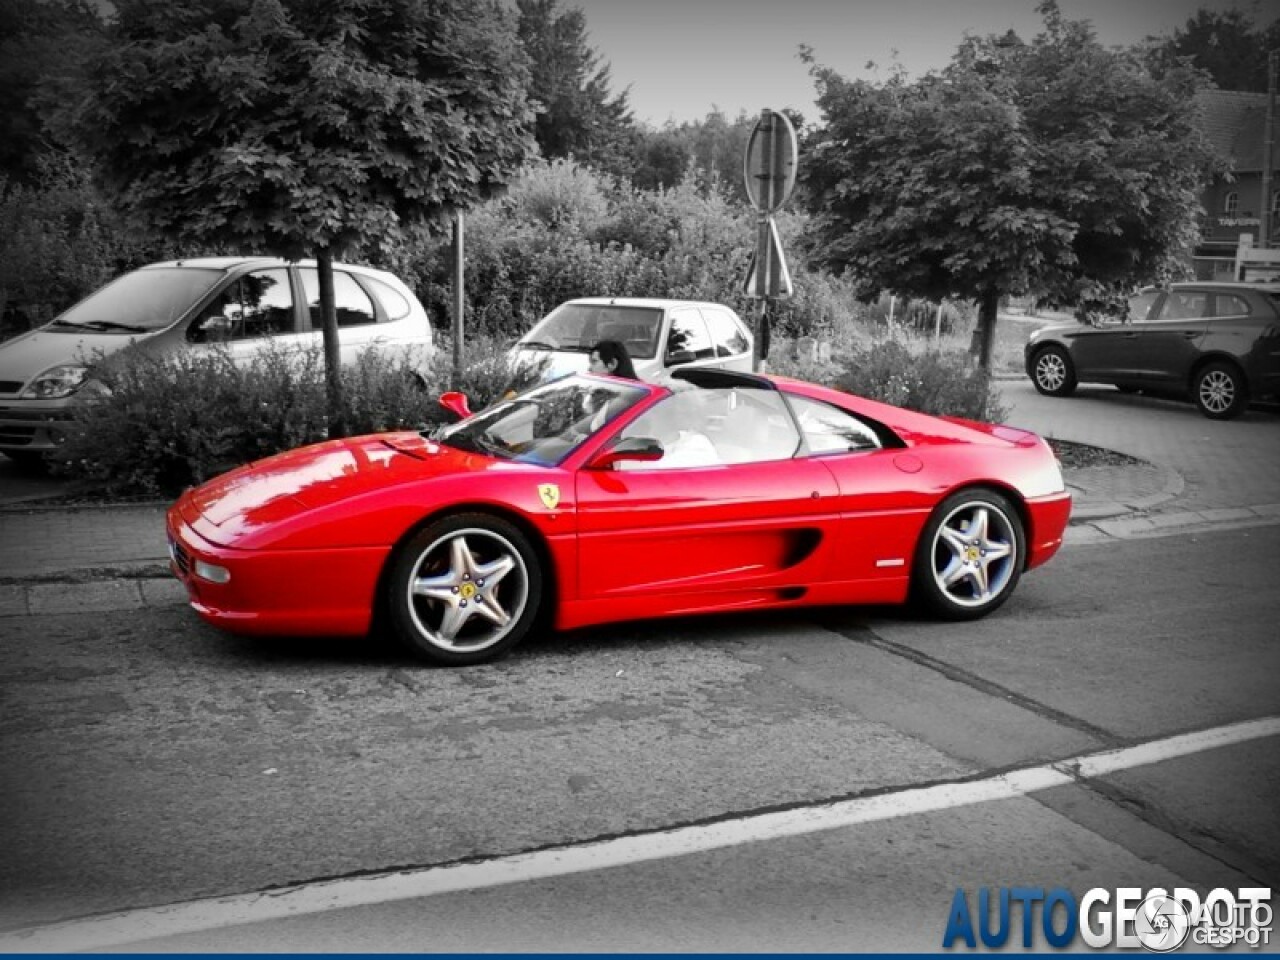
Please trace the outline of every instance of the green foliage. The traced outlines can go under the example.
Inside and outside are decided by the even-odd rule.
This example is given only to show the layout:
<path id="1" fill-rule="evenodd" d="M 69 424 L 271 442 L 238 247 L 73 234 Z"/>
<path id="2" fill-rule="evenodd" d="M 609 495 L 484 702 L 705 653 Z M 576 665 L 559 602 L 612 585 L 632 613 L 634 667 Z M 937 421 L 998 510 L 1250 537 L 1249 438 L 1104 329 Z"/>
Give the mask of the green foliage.
<path id="1" fill-rule="evenodd" d="M 74 97 L 73 85 L 80 69 L 102 40 L 103 26 L 92 4 L 84 0 L 0 0 L 0 177 L 17 184 L 32 185 L 41 177 L 43 163 L 66 152 L 58 131 L 48 123 L 57 103 Z"/>
<path id="2" fill-rule="evenodd" d="M 530 97 L 538 104 L 534 135 L 545 158 L 572 158 L 615 176 L 629 177 L 635 166 L 637 131 L 631 115 L 627 90 L 614 96 L 610 91 L 610 69 L 588 43 L 585 14 L 577 8 L 559 12 L 557 0 L 517 0 L 518 36 L 531 65 Z"/>
<path id="3" fill-rule="evenodd" d="M 10 337 L 45 322 L 124 271 L 162 257 L 168 252 L 144 236 L 127 230 L 121 218 L 90 181 L 88 174 L 70 155 L 49 154 L 41 161 L 41 175 L 33 184 L 0 181 L 0 318 L 0 340 Z"/>
<path id="4" fill-rule="evenodd" d="M 1168 37 L 1148 39 L 1148 61 L 1157 73 L 1176 68 L 1185 57 L 1197 68 L 1206 72 L 1220 90 L 1266 92 L 1268 88 L 1268 52 L 1280 48 L 1280 18 L 1255 23 L 1240 9 L 1213 10 L 1202 7 L 1180 27 L 1174 29 Z"/>
<path id="5" fill-rule="evenodd" d="M 1028 44 L 1013 34 L 967 40 L 946 71 L 909 82 L 899 73 L 883 84 L 846 80 L 829 69 L 813 66 L 824 123 L 806 139 L 800 177 L 814 218 L 807 248 L 814 263 L 849 273 L 863 298 L 890 291 L 930 300 L 969 299 L 983 302 L 984 362 L 1000 295 L 1030 293 L 1047 303 L 1076 303 L 1158 279 L 1194 241 L 1200 191 L 1215 163 L 1194 121 L 1195 75 L 1180 67 L 1155 78 L 1136 54 L 1102 47 L 1086 23 L 1064 21 L 1052 0 L 1039 6 L 1046 29 Z"/>
<path id="6" fill-rule="evenodd" d="M 473 211 L 466 220 L 467 329 L 507 338 L 518 336 L 553 307 L 570 298 L 598 295 L 683 298 L 724 302 L 746 317 L 757 308 L 740 290 L 756 234 L 755 213 L 694 176 L 670 188 L 643 190 L 565 161 L 531 164 L 506 195 Z M 795 264 L 796 297 L 777 306 L 778 327 L 785 331 L 820 333 L 852 320 L 854 306 L 847 282 L 815 274 Z M 452 314 L 452 251 L 445 242 L 426 243 L 403 264 L 433 316 L 446 317 Z M 784 245 L 794 250 L 806 222 L 802 215 L 783 213 L 777 218 Z"/>
<path id="7" fill-rule="evenodd" d="M 771 372 L 827 384 L 850 393 L 933 415 L 954 416 L 977 421 L 1001 422 L 1008 413 L 1001 405 L 989 374 L 971 362 L 964 352 L 940 350 L 928 347 L 914 350 L 898 339 L 888 339 L 856 347 L 827 361 L 783 351 L 770 365 Z"/>
<path id="8" fill-rule="evenodd" d="M 531 146 L 524 90 L 528 78 L 509 17 L 498 3 L 473 0 L 375 0 L 319 4 L 303 0 L 201 0 L 179 4 L 120 0 L 111 46 L 91 66 L 92 85 L 77 128 L 113 186 L 157 229 L 205 242 L 218 241 L 293 257 L 328 249 L 339 255 L 409 223 L 444 219 L 457 207 L 489 197 L 523 161 Z"/>
<path id="9" fill-rule="evenodd" d="M 274 346 L 246 364 L 236 364 L 224 350 L 154 354 L 130 349 L 104 359 L 95 374 L 111 393 L 81 406 L 54 468 L 72 477 L 86 490 L 109 495 L 171 495 L 238 465 L 324 438 L 328 428 L 323 366 L 319 351 L 298 352 Z M 341 413 L 354 434 L 421 428 L 445 420 L 436 398 L 449 387 L 449 353 L 443 349 L 435 355 L 426 382 L 400 358 L 370 350 L 343 371 L 345 407 Z M 504 389 L 524 387 L 537 372 L 514 370 L 497 344 L 476 340 L 470 345 L 475 361 L 466 366 L 460 387 L 469 393 L 474 410 L 494 401 Z"/>

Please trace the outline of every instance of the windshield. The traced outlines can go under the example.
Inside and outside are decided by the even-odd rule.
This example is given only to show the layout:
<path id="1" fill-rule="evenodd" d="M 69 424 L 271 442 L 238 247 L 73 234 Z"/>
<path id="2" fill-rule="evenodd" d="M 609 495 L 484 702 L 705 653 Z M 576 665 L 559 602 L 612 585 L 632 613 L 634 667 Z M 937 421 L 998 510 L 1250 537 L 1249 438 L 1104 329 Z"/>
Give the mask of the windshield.
<path id="1" fill-rule="evenodd" d="M 54 327 L 85 329 L 101 332 L 139 333 L 160 330 L 170 325 L 184 314 L 226 275 L 222 271 L 191 268 L 174 267 L 140 270 L 124 275 L 70 308 L 53 322 Z"/>
<path id="2" fill-rule="evenodd" d="M 585 377 L 566 377 L 496 404 L 459 423 L 438 429 L 431 438 L 450 446 L 498 458 L 548 466 L 558 464 L 585 440 L 645 396 L 646 389 L 623 382 Z"/>
<path id="3" fill-rule="evenodd" d="M 664 311 L 658 308 L 601 304 L 565 303 L 550 313 L 519 341 L 521 347 L 586 352 L 602 340 L 622 341 L 632 359 L 650 359 L 656 355 Z"/>

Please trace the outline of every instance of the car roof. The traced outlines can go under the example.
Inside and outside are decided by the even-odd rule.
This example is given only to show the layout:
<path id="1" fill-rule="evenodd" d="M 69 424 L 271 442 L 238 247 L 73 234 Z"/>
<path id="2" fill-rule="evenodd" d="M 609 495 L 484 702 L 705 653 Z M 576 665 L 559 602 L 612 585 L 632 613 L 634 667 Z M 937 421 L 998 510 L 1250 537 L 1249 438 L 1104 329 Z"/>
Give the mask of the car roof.
<path id="1" fill-rule="evenodd" d="M 1164 288 L 1157 287 L 1152 289 L 1200 289 L 1207 288 L 1238 291 L 1257 290 L 1265 292 L 1280 292 L 1280 283 L 1272 282 L 1256 282 L 1234 281 L 1204 280 L 1206 281 L 1180 281 L 1172 283 Z"/>
<path id="2" fill-rule="evenodd" d="M 722 304 L 705 301 L 697 301 L 677 299 L 654 298 L 618 297 L 588 297 L 586 298 L 576 298 L 566 303 L 593 305 L 611 305 L 665 309 L 678 306 L 711 306 L 729 309 Z"/>
<path id="3" fill-rule="evenodd" d="M 316 267 L 316 261 L 312 259 L 304 259 L 292 261 L 280 257 L 266 256 L 244 256 L 240 257 L 197 257 L 159 262 L 145 265 L 142 269 L 186 268 L 231 271 L 243 268 L 285 267 L 291 265 L 307 267 Z M 333 266 L 379 276 L 388 276 L 387 272 L 377 268 L 361 265 L 335 262 Z"/>

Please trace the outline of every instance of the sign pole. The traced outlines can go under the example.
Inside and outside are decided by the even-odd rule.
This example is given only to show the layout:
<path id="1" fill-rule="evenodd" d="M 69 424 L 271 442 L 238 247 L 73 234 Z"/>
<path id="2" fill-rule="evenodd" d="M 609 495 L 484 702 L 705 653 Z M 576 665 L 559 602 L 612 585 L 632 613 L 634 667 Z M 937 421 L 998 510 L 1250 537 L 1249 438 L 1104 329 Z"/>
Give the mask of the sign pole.
<path id="1" fill-rule="evenodd" d="M 465 256 L 464 249 L 465 239 L 464 214 L 459 210 L 455 215 L 454 246 L 454 308 L 452 322 L 452 387 L 457 388 L 461 382 L 463 362 L 464 311 L 465 307 Z"/>
<path id="2" fill-rule="evenodd" d="M 775 166 L 777 133 L 771 110 L 765 109 L 760 116 L 759 128 L 764 134 L 764 141 L 760 153 L 759 174 L 759 211 L 757 237 L 757 272 L 756 295 L 760 297 L 761 303 L 756 325 L 753 355 L 753 372 L 760 372 L 767 357 L 769 330 L 768 299 L 768 284 L 772 273 L 771 212 L 773 208 L 775 187 L 773 176 Z"/>
<path id="3" fill-rule="evenodd" d="M 747 295 L 761 302 L 754 329 L 753 370 L 760 373 L 768 356 L 771 336 L 771 302 L 779 296 L 789 296 L 792 291 L 790 277 L 773 216 L 792 192 L 796 179 L 797 146 L 794 128 L 785 115 L 765 108 L 752 132 L 744 153 L 744 179 L 749 200 L 757 211 L 757 244 L 749 268 L 744 290 Z"/>

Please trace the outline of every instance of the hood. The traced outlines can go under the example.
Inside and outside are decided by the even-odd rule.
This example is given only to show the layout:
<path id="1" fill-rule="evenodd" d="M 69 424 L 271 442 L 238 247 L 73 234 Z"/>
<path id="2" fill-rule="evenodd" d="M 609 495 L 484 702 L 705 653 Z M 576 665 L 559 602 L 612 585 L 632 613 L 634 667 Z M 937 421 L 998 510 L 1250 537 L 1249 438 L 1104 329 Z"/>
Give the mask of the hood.
<path id="1" fill-rule="evenodd" d="M 403 432 L 330 441 L 293 450 L 244 466 L 205 483 L 188 494 L 188 516 L 200 515 L 215 526 L 258 527 L 309 510 L 408 482 L 484 468 L 495 461 L 426 440 L 417 433 Z"/>
<path id="2" fill-rule="evenodd" d="M 44 327 L 19 336 L 0 345 L 0 381 L 26 383 L 49 368 L 62 364 L 91 362 L 95 354 L 109 355 L 127 346 L 136 339 L 136 335 L 108 334 L 81 332 Z"/>

